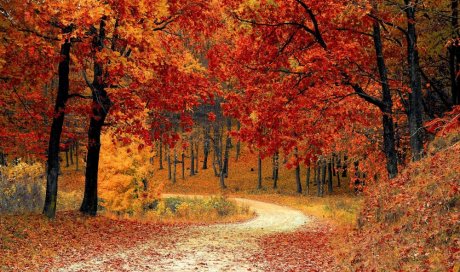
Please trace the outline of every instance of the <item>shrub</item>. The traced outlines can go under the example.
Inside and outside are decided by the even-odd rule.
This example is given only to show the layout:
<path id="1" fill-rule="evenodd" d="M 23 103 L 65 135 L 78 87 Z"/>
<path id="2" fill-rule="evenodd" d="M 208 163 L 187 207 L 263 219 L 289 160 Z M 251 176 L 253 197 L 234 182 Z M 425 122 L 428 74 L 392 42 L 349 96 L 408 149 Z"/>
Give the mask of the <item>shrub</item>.
<path id="1" fill-rule="evenodd" d="M 111 141 L 110 135 L 103 135 L 102 140 L 103 145 L 106 146 L 101 154 L 100 161 L 99 182 L 100 180 L 100 196 L 101 198 L 100 205 L 102 209 L 110 213 L 121 214 L 129 214 L 129 215 L 141 213 L 159 198 L 162 188 L 161 186 L 154 188 L 149 183 L 153 175 L 153 166 L 148 162 L 153 155 L 147 148 L 142 149 L 138 149 L 142 142 L 135 139 L 129 145 L 122 145 Z"/>
<path id="2" fill-rule="evenodd" d="M 148 217 L 154 217 L 157 219 L 183 219 L 202 222 L 217 221 L 233 216 L 244 215 L 249 215 L 250 213 L 248 207 L 241 207 L 223 197 L 197 198 L 175 197 L 170 197 L 158 201 L 153 209 L 146 211 Z"/>
<path id="3" fill-rule="evenodd" d="M 44 177 L 44 166 L 40 163 L 29 164 L 22 162 L 15 165 L 5 166 L 0 166 L 0 213 L 13 213 L 36 212 L 40 212 L 43 206 L 45 192 L 44 187 L 45 182 Z"/>

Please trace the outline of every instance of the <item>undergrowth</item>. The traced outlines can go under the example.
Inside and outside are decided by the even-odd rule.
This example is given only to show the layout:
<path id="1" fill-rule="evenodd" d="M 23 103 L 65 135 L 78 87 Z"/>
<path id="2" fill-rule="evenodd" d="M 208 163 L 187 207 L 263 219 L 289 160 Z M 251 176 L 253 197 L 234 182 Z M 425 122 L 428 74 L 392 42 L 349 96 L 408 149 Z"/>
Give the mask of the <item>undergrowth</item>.
<path id="1" fill-rule="evenodd" d="M 460 135 L 456 133 L 443 138 L 436 139 L 429 147 L 429 156 L 418 162 L 414 162 L 395 179 L 387 182 L 378 183 L 371 187 L 366 197 L 364 208 L 359 218 L 359 229 L 349 237 L 349 247 L 343 247 L 342 257 L 344 261 L 344 268 L 355 271 L 459 271 L 460 265 L 460 164 Z"/>

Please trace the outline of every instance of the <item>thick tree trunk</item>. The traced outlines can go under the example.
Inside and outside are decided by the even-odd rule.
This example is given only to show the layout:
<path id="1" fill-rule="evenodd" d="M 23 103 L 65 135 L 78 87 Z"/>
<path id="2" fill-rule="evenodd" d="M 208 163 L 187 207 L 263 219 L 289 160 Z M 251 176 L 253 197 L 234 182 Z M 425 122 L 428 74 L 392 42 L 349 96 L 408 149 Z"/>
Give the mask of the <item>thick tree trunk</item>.
<path id="1" fill-rule="evenodd" d="M 308 165 L 306 171 L 306 194 L 309 195 L 310 191 L 310 180 L 311 170 L 310 165 Z"/>
<path id="2" fill-rule="evenodd" d="M 458 12 L 459 4 L 459 0 L 451 0 L 451 10 L 452 14 L 451 18 L 452 34 L 452 41 L 448 48 L 449 58 L 449 66 L 451 81 L 451 93 L 452 105 L 460 105 L 460 78 L 458 75 L 460 71 L 460 53 L 459 46 L 460 48 L 459 37 L 459 27 L 458 23 L 459 11 Z"/>
<path id="3" fill-rule="evenodd" d="M 70 60 L 70 52 L 71 44 L 67 40 L 61 47 L 61 54 L 63 57 L 59 64 L 58 71 L 59 78 L 58 91 L 55 103 L 54 114 L 50 133 L 48 150 L 47 173 L 47 180 L 46 193 L 43 214 L 50 218 L 54 218 L 56 211 L 59 168 L 59 148 L 65 114 L 65 109 L 69 93 L 69 82 Z"/>
<path id="4" fill-rule="evenodd" d="M 103 66 L 95 57 L 94 66 L 94 77 L 92 85 L 92 97 L 93 101 L 92 110 L 92 114 L 88 131 L 88 146 L 87 161 L 85 179 L 85 189 L 83 201 L 80 210 L 82 213 L 94 216 L 97 212 L 98 202 L 98 173 L 100 150 L 101 144 L 100 140 L 102 128 L 112 103 L 105 90 L 104 81 L 104 71 Z M 102 19 L 100 25 L 99 36 L 94 38 L 93 43 L 93 47 L 100 51 L 103 49 L 105 37 L 105 19 Z"/>
<path id="5" fill-rule="evenodd" d="M 204 143 L 203 150 L 204 154 L 203 161 L 203 166 L 202 168 L 203 170 L 208 169 L 208 157 L 210 150 L 210 131 L 210 127 L 209 125 L 205 128 L 204 133 Z"/>
<path id="6" fill-rule="evenodd" d="M 388 79 L 388 74 L 383 49 L 383 44 L 381 36 L 380 22 L 374 19 L 373 26 L 373 38 L 376 55 L 381 87 L 382 87 L 382 98 L 380 108 L 383 114 L 383 133 L 384 151 L 386 158 L 386 166 L 389 177 L 392 178 L 396 177 L 398 172 L 397 165 L 397 157 L 395 145 L 395 135 L 393 117 L 393 104 L 390 87 Z M 376 1 L 372 1 L 373 11 L 377 17 L 378 10 L 378 6 Z"/>
<path id="7" fill-rule="evenodd" d="M 409 119 L 410 141 L 412 160 L 417 161 L 421 159 L 423 155 L 423 139 L 424 135 L 423 124 L 423 112 L 421 82 L 421 78 L 418 52 L 417 45 L 417 35 L 415 21 L 416 23 L 416 4 L 414 4 L 409 0 L 404 0 L 406 5 L 405 9 L 408 27 L 407 28 L 407 50 L 409 70 L 411 92 L 409 95 Z"/>

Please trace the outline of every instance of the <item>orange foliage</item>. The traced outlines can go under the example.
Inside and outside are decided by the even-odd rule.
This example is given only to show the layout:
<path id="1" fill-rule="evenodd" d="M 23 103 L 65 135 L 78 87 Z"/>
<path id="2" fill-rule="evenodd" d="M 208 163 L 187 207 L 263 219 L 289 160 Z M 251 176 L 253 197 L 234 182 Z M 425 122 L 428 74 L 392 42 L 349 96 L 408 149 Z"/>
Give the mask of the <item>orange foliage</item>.
<path id="1" fill-rule="evenodd" d="M 363 211 L 359 221 L 360 229 L 351 237 L 352 259 L 344 258 L 352 263 L 353 269 L 361 271 L 369 271 L 378 269 L 389 270 L 416 271 L 447 271 L 457 265 L 460 258 L 460 168 L 458 162 L 460 158 L 460 135 L 456 133 L 443 138 L 439 138 L 434 141 L 430 148 L 432 155 L 419 162 L 413 163 L 399 176 L 390 182 L 382 182 L 372 187 L 368 193 Z M 350 256 L 348 251 L 345 255 Z"/>

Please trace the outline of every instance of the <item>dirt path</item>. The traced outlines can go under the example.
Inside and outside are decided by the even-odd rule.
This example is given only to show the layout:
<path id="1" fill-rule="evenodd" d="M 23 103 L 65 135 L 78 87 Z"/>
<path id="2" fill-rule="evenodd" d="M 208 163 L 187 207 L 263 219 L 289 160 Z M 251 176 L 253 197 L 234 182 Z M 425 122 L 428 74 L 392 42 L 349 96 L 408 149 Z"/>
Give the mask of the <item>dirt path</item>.
<path id="1" fill-rule="evenodd" d="M 223 224 L 195 227 L 186 230 L 173 237 L 166 237 L 161 241 L 149 241 L 142 245 L 131 249 L 113 254 L 103 255 L 88 261 L 77 263 L 56 271 L 269 271 L 270 269 L 262 258 L 255 257 L 261 252 L 258 246 L 258 239 L 263 235 L 280 232 L 288 232 L 296 229 L 310 221 L 302 212 L 278 205 L 246 199 L 234 198 L 238 203 L 249 206 L 257 215 L 254 219 L 243 223 Z"/>

